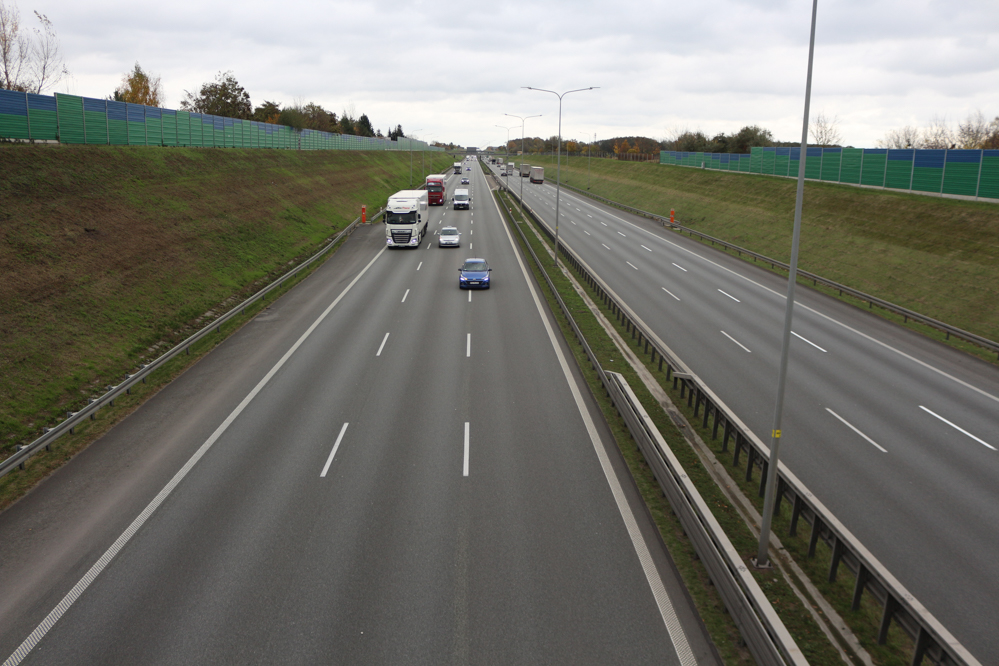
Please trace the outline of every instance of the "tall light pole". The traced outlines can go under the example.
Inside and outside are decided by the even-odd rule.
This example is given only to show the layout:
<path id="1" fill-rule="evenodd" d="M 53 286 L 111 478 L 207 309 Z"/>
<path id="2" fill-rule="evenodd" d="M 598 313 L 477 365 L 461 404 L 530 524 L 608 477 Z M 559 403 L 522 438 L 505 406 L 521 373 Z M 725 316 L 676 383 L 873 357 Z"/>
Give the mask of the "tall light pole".
<path id="1" fill-rule="evenodd" d="M 409 137 L 406 138 L 408 142 L 410 150 L 409 150 L 411 158 L 411 184 L 410 182 L 411 190 L 413 187 L 413 149 L 412 151 L 413 143 L 412 145 L 413 139 Z M 422 127 L 421 129 L 415 131 L 415 132 L 411 132 L 411 136 L 417 132 L 422 131 Z"/>
<path id="2" fill-rule="evenodd" d="M 422 153 L 422 160 L 423 164 L 421 168 L 421 176 L 425 181 L 425 154 L 427 145 L 425 141 L 424 143 Z M 434 136 L 435 133 L 430 133 L 427 138 Z"/>
<path id="3" fill-rule="evenodd" d="M 522 117 L 511 114 L 504 113 L 504 115 L 520 119 L 522 122 L 522 141 L 521 160 L 523 160 L 525 153 L 525 143 L 524 126 L 526 119 L 537 117 L 541 117 L 541 114 L 526 117 Z M 522 217 L 522 221 L 524 218 L 523 187 L 523 177 L 521 174 L 519 178 L 520 182 L 520 202 Z"/>
<path id="4" fill-rule="evenodd" d="M 509 132 L 511 129 L 515 129 L 515 126 L 508 127 L 497 125 L 494 126 L 507 130 L 507 141 L 505 145 L 505 151 L 509 157 Z"/>
<path id="5" fill-rule="evenodd" d="M 779 462 L 778 453 L 781 435 L 781 421 L 786 379 L 797 270 L 808 132 L 808 125 L 813 62 L 817 4 L 817 0 L 813 0 L 806 82 L 804 113 L 793 228 L 791 257 L 790 261 L 781 354 L 779 368 L 777 394 L 771 439 L 770 454 L 757 558 L 755 562 L 757 567 L 764 567 L 769 563 L 768 550 Z"/>
<path id="6" fill-rule="evenodd" d="M 592 148 L 592 144 L 589 144 L 587 152 L 588 156 L 588 171 L 587 190 L 590 191 L 590 165 Z M 596 140 L 596 133 L 594 133 L 593 138 L 593 144 Z"/>
<path id="7" fill-rule="evenodd" d="M 561 114 L 562 98 L 566 95 L 574 92 L 585 91 L 600 88 L 598 87 L 591 87 L 567 91 L 560 94 L 554 91 L 529 87 L 521 87 L 526 89 L 551 93 L 557 96 L 559 101 L 558 140 L 558 156 L 556 186 L 557 186 L 556 199 L 555 234 L 555 263 L 554 265 L 557 270 L 558 262 L 558 247 L 559 211 L 560 189 L 560 161 L 561 139 Z"/>

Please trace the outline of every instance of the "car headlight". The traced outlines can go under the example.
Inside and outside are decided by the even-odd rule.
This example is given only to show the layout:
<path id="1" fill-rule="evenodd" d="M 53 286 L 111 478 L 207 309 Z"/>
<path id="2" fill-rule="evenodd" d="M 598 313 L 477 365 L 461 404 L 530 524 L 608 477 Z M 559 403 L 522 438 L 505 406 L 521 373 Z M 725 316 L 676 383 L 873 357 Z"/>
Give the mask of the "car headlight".
<path id="1" fill-rule="evenodd" d="M 460 276 L 460 281 L 467 281 L 467 277 L 463 275 Z"/>

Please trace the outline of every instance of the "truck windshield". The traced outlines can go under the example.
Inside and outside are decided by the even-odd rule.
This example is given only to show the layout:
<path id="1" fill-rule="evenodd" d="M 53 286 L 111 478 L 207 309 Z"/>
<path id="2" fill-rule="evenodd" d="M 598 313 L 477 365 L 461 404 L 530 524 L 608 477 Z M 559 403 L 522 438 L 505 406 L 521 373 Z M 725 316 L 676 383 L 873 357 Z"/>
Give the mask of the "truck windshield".
<path id="1" fill-rule="evenodd" d="M 416 212 L 396 213 L 390 211 L 386 211 L 385 216 L 385 221 L 389 224 L 405 224 L 409 225 L 417 223 Z"/>
<path id="2" fill-rule="evenodd" d="M 463 201 L 468 200 L 468 195 L 466 194 L 456 194 L 454 198 L 458 201 Z"/>
<path id="3" fill-rule="evenodd" d="M 430 192 L 440 192 L 442 191 L 442 187 L 438 184 L 429 184 L 427 187 L 427 191 Z"/>

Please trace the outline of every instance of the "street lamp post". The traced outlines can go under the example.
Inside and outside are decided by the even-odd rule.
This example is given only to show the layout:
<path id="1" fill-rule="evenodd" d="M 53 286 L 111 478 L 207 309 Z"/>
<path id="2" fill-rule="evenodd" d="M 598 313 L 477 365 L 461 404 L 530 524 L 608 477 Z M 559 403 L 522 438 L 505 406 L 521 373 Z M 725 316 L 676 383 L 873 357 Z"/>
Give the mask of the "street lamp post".
<path id="1" fill-rule="evenodd" d="M 507 130 L 507 141 L 505 145 L 505 150 L 509 158 L 509 131 L 515 128 L 515 126 L 508 127 L 497 125 L 494 126 Z"/>
<path id="2" fill-rule="evenodd" d="M 590 191 L 590 164 L 591 158 L 592 144 L 588 144 L 588 171 L 587 190 Z M 593 144 L 596 140 L 596 133 L 594 133 L 593 138 Z"/>
<path id="3" fill-rule="evenodd" d="M 411 190 L 413 187 L 413 152 L 412 148 L 413 144 L 412 145 L 413 138 L 407 137 L 408 142 L 410 150 L 409 150 L 411 158 L 411 184 L 410 182 Z M 411 136 L 416 133 L 415 132 L 411 132 Z M 421 129 L 415 131 L 422 131 L 422 127 Z"/>
<path id="4" fill-rule="evenodd" d="M 522 87 L 526 89 L 551 93 L 557 96 L 559 101 L 558 140 L 558 147 L 556 189 L 555 243 L 554 251 L 555 257 L 555 267 L 557 270 L 558 262 L 558 247 L 559 211 L 560 189 L 560 162 L 561 140 L 561 112 L 562 98 L 566 95 L 575 92 L 591 90 L 600 87 L 591 87 L 567 91 L 560 94 L 551 90 L 539 89 L 531 87 Z"/>
<path id="5" fill-rule="evenodd" d="M 524 126 L 526 119 L 537 117 L 541 117 L 541 114 L 532 116 L 522 117 L 511 114 L 504 113 L 504 115 L 520 119 L 522 122 L 522 143 L 521 160 L 523 161 L 525 153 L 525 143 Z M 523 187 L 523 177 L 521 174 L 519 178 L 520 182 L 520 199 L 521 213 L 522 221 L 524 218 Z"/>

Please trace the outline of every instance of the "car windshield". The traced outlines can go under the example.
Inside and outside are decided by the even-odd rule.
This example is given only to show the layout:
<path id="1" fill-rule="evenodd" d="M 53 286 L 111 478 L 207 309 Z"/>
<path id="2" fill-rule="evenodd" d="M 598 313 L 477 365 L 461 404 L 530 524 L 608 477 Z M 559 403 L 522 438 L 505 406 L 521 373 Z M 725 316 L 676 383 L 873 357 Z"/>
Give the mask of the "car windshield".
<path id="1" fill-rule="evenodd" d="M 403 213 L 395 213 L 390 211 L 386 211 L 385 218 L 386 223 L 391 224 L 405 224 L 409 225 L 414 224 L 417 222 L 415 211 Z"/>
<path id="2" fill-rule="evenodd" d="M 443 228 L 440 233 L 441 236 L 450 236 L 459 235 L 458 229 L 454 228 Z"/>
<path id="3" fill-rule="evenodd" d="M 466 261 L 462 269 L 463 271 L 476 272 L 486 271 L 489 267 L 485 261 Z"/>

